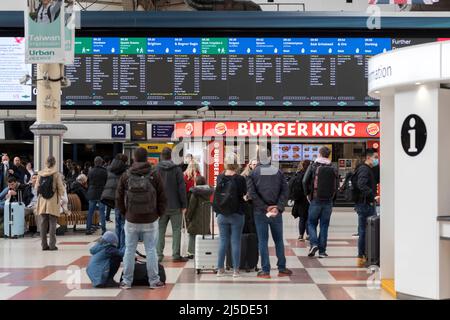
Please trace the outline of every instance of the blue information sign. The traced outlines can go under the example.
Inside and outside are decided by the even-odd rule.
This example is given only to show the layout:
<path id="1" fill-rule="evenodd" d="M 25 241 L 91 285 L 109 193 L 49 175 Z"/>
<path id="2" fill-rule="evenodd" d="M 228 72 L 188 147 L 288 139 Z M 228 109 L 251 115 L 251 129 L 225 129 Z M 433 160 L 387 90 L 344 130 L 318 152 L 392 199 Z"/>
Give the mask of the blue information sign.
<path id="1" fill-rule="evenodd" d="M 126 124 L 124 123 L 113 123 L 111 126 L 111 137 L 114 139 L 125 139 L 126 137 Z"/>

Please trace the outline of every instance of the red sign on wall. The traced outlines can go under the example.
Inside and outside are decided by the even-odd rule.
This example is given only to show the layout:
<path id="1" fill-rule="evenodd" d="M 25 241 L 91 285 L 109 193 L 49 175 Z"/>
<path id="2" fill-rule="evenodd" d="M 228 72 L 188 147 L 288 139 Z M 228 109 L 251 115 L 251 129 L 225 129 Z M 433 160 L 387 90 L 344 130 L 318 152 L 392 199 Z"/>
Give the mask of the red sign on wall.
<path id="1" fill-rule="evenodd" d="M 247 137 L 258 137 L 262 136 L 271 137 L 321 138 L 378 138 L 380 134 L 379 122 L 205 122 L 203 125 L 203 136 Z"/>
<path id="2" fill-rule="evenodd" d="M 220 173 L 223 172 L 224 168 L 223 162 L 224 158 L 224 148 L 223 141 L 211 141 L 208 145 L 208 184 L 215 188 L 217 184 L 217 178 Z"/>

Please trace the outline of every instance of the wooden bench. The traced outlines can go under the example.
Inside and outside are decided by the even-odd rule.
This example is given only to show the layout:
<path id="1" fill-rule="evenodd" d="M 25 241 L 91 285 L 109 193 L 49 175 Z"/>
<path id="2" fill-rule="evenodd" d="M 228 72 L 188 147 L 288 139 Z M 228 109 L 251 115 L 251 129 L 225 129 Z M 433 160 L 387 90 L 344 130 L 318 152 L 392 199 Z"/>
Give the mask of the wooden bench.
<path id="1" fill-rule="evenodd" d="M 77 231 L 77 225 L 86 225 L 87 221 L 88 211 L 82 211 L 81 208 L 82 208 L 80 198 L 75 194 L 68 194 L 68 205 L 69 213 L 62 213 L 58 218 L 57 222 L 59 226 L 57 232 L 58 235 L 63 235 L 67 230 L 69 226 L 73 226 L 73 232 Z M 27 220 L 28 226 L 36 226 L 36 222 L 35 215 L 28 215 Z M 100 221 L 99 212 L 95 210 L 93 218 L 93 224 L 98 224 Z"/>

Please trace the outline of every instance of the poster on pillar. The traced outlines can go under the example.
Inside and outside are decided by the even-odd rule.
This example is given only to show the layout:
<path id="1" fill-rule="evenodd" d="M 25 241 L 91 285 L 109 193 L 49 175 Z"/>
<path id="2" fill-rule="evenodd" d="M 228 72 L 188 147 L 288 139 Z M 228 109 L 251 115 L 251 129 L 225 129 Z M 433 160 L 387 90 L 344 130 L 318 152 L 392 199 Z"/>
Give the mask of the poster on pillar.
<path id="1" fill-rule="evenodd" d="M 207 150 L 208 154 L 207 162 L 208 168 L 208 185 L 209 185 L 215 188 L 217 184 L 217 178 L 220 173 L 223 172 L 224 168 L 223 160 L 224 158 L 224 144 L 222 140 L 216 140 L 209 142 Z"/>
<path id="2" fill-rule="evenodd" d="M 27 8 L 24 15 L 26 47 L 25 56 L 25 63 L 30 64 L 36 63 L 40 64 L 65 63 L 65 21 L 64 17 L 65 7 L 63 0 L 29 0 Z"/>
<path id="3" fill-rule="evenodd" d="M 76 19 L 80 16 L 78 15 L 79 11 L 74 11 L 74 0 L 65 0 L 64 17 L 65 15 L 64 28 L 64 37 L 65 51 L 64 64 L 69 65 L 73 65 L 75 60 L 75 49 L 74 47 L 75 43 L 75 39 Z"/>

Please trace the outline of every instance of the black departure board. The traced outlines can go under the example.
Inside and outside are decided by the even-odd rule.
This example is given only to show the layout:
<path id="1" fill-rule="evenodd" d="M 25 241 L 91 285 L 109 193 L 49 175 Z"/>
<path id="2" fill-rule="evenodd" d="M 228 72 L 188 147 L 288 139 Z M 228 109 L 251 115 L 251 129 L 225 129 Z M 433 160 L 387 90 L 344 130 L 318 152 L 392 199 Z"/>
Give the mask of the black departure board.
<path id="1" fill-rule="evenodd" d="M 301 107 L 320 109 L 324 107 L 344 110 L 348 107 L 377 107 L 380 103 L 367 95 L 367 72 L 368 60 L 374 55 L 416 42 L 406 39 L 376 38 L 282 38 L 272 37 L 260 38 L 252 37 L 230 38 L 176 38 L 170 37 L 154 38 L 83 37 L 76 39 L 74 64 L 65 67 L 66 75 L 73 85 L 62 90 L 62 104 L 67 108 L 84 108 L 91 107 L 95 109 L 130 106 L 144 109 L 171 108 L 179 109 L 203 106 L 234 109 L 250 107 L 270 108 Z M 18 104 L 35 104 L 34 94 L 26 101 L 23 93 Z M 10 104 L 13 102 L 0 99 L 0 104 Z M 435 41 L 431 39 L 419 39 L 421 43 Z"/>

